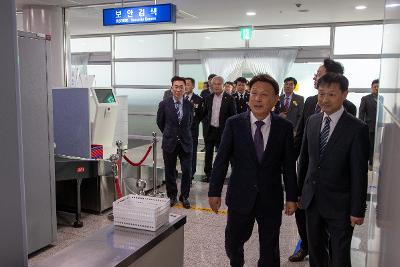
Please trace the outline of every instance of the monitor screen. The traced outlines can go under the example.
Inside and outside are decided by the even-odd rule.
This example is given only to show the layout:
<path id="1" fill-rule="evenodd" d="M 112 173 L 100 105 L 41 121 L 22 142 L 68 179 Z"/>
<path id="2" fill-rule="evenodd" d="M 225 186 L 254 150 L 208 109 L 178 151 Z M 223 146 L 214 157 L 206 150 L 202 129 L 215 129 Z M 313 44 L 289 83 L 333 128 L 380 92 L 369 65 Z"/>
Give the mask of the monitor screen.
<path id="1" fill-rule="evenodd" d="M 98 100 L 99 103 L 115 103 L 116 101 L 114 96 L 113 91 L 112 89 L 95 89 L 96 96 Z"/>

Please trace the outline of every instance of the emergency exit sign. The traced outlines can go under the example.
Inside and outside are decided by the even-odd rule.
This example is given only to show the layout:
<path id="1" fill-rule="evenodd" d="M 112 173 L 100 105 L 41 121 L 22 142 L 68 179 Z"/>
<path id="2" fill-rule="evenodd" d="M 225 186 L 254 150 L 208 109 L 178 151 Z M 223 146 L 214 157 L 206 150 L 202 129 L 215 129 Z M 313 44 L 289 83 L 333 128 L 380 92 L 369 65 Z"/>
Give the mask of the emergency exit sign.
<path id="1" fill-rule="evenodd" d="M 253 29 L 250 27 L 243 27 L 245 28 L 240 28 L 241 39 L 244 40 L 250 40 L 252 37 L 252 33 Z"/>

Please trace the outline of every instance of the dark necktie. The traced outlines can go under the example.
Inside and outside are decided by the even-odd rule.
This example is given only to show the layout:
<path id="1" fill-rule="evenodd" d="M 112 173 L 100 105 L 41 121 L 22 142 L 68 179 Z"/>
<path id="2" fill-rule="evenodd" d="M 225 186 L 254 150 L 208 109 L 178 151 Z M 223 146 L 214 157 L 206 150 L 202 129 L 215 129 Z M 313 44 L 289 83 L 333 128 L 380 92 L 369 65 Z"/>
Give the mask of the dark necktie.
<path id="1" fill-rule="evenodd" d="M 265 124 L 263 121 L 256 121 L 255 123 L 257 127 L 254 136 L 254 141 L 257 157 L 259 161 L 260 162 L 261 162 L 264 150 L 264 145 L 263 136 L 261 131 L 261 127 Z"/>
<path id="2" fill-rule="evenodd" d="M 175 105 L 176 113 L 178 118 L 178 122 L 180 123 L 182 118 L 182 112 L 181 114 L 180 107 L 181 103 L 182 102 L 178 101 L 174 103 L 176 104 Z"/>
<path id="3" fill-rule="evenodd" d="M 329 133 L 330 131 L 330 125 L 331 119 L 328 115 L 325 119 L 325 124 L 320 134 L 320 156 L 322 156 L 325 150 L 326 146 L 328 142 Z"/>
<path id="4" fill-rule="evenodd" d="M 285 97 L 284 107 L 284 111 L 287 112 L 289 108 L 289 97 Z"/>

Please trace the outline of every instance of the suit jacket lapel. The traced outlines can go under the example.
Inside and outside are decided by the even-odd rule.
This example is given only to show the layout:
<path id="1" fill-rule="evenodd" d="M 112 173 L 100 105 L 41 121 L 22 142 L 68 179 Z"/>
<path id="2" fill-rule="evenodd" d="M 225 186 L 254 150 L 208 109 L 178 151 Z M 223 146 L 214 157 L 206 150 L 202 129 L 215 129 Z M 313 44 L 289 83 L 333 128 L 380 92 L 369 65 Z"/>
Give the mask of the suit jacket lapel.
<path id="1" fill-rule="evenodd" d="M 319 154 L 320 148 L 320 136 L 322 123 L 323 117 L 323 113 L 320 113 L 316 116 L 318 116 L 318 118 L 316 122 L 316 126 L 311 128 L 314 131 L 311 137 L 312 140 L 307 141 L 309 142 L 315 142 L 314 148 L 314 152 L 317 157 L 318 161 L 320 158 L 320 152 Z"/>
<path id="2" fill-rule="evenodd" d="M 270 156 L 268 155 L 273 155 L 272 151 L 273 151 L 274 140 L 277 140 L 278 138 L 279 132 L 279 128 L 275 126 L 276 117 L 274 117 L 278 115 L 273 114 L 273 112 L 270 112 L 270 118 L 271 122 L 269 134 L 267 143 L 264 151 L 263 156 L 262 162 L 264 162 L 266 157 Z"/>

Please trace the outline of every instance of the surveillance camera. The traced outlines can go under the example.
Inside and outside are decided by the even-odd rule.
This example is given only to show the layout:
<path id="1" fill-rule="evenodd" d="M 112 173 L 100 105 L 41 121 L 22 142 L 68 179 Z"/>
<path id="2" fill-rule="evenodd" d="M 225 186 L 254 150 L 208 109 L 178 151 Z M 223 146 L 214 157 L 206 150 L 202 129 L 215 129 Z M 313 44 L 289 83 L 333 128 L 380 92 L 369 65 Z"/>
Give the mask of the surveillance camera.
<path id="1" fill-rule="evenodd" d="M 301 7 L 302 4 L 301 3 L 297 3 L 295 4 L 297 8 Z"/>

